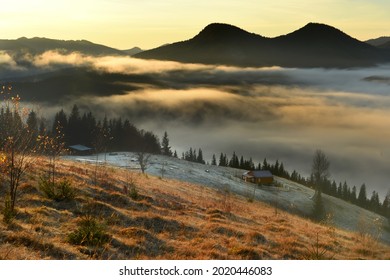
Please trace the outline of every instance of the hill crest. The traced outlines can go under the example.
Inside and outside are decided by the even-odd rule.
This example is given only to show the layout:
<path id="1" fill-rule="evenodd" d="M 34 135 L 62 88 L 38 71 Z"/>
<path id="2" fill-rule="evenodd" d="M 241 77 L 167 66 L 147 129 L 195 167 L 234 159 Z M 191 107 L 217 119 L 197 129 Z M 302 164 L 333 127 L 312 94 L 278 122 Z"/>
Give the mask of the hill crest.
<path id="1" fill-rule="evenodd" d="M 232 25 L 219 23 L 212 23 L 204 28 L 199 34 L 188 40 L 153 49 L 137 54 L 136 57 L 150 59 L 170 60 L 182 62 L 232 65 L 250 67 L 275 66 L 288 67 L 313 67 L 336 68 L 347 68 L 361 66 L 372 66 L 378 63 L 390 62 L 390 55 L 382 50 L 353 38 L 336 28 L 325 24 L 315 23 L 310 23 L 291 33 L 273 38 L 268 38 L 248 32 Z"/>

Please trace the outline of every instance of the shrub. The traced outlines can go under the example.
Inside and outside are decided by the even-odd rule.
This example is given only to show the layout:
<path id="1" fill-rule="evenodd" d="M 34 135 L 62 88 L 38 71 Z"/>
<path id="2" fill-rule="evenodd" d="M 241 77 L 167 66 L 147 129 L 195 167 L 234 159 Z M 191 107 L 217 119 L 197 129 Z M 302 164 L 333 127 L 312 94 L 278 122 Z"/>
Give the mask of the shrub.
<path id="1" fill-rule="evenodd" d="M 66 179 L 62 180 L 58 182 L 53 182 L 47 179 L 41 178 L 39 184 L 39 188 L 46 196 L 47 197 L 56 201 L 70 200 L 74 199 L 76 195 L 76 191 L 75 190 L 71 185 L 70 181 Z"/>
<path id="2" fill-rule="evenodd" d="M 128 193 L 129 197 L 134 200 L 139 200 L 140 198 L 140 196 L 135 186 L 136 185 L 132 185 L 130 188 L 129 192 Z"/>
<path id="3" fill-rule="evenodd" d="M 131 179 L 123 188 L 124 193 L 130 197 L 131 199 L 136 201 L 141 199 L 141 197 L 137 189 L 136 185 L 132 179 Z"/>
<path id="4" fill-rule="evenodd" d="M 110 237 L 106 232 L 105 226 L 98 222 L 96 218 L 88 215 L 84 217 L 78 224 L 78 228 L 73 232 L 68 235 L 68 242 L 75 245 L 99 246 L 108 242 Z"/>
<path id="5" fill-rule="evenodd" d="M 328 250 L 327 248 L 322 246 L 319 241 L 319 235 L 317 231 L 316 235 L 316 239 L 314 243 L 309 246 L 305 246 L 305 247 L 307 251 L 307 259 L 314 260 L 321 260 L 332 259 L 333 257 L 334 256 L 330 257 L 328 255 Z"/>
<path id="6" fill-rule="evenodd" d="M 16 215 L 16 210 L 12 208 L 11 204 L 11 200 L 9 196 L 7 196 L 5 200 L 5 204 L 3 210 L 2 208 L 3 220 L 6 224 L 10 224 L 15 217 Z"/>
<path id="7" fill-rule="evenodd" d="M 326 214 L 323 201 L 322 196 L 320 192 L 319 192 L 315 194 L 315 195 L 313 203 L 312 215 L 312 219 L 318 222 L 319 222 L 323 221 L 326 217 Z"/>

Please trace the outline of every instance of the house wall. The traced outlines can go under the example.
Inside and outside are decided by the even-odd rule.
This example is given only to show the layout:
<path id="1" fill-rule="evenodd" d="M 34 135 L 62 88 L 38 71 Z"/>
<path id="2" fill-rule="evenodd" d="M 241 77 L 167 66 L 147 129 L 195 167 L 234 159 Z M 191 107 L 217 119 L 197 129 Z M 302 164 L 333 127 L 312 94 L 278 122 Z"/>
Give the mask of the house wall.
<path id="1" fill-rule="evenodd" d="M 243 180 L 245 180 L 245 182 L 249 182 L 259 184 L 272 184 L 274 180 L 273 177 L 258 178 L 250 177 L 243 176 Z"/>
<path id="2" fill-rule="evenodd" d="M 255 178 L 255 183 L 260 184 L 269 184 L 273 183 L 273 177 L 267 177 L 265 178 Z"/>

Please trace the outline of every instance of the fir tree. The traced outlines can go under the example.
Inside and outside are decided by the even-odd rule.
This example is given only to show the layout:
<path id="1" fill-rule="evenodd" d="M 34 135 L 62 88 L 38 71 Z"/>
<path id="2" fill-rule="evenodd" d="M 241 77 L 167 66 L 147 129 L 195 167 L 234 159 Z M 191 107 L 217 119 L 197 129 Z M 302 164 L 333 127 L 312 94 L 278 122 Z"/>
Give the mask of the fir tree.
<path id="1" fill-rule="evenodd" d="M 351 194 L 351 202 L 355 204 L 356 204 L 357 196 L 357 190 L 356 186 L 353 186 Z"/>
<path id="2" fill-rule="evenodd" d="M 211 165 L 217 165 L 215 153 L 214 155 L 213 153 Z"/>
<path id="3" fill-rule="evenodd" d="M 270 166 L 269 166 L 266 158 L 264 158 L 262 168 L 262 170 L 266 170 L 270 169 Z"/>
<path id="4" fill-rule="evenodd" d="M 80 137 L 83 132 L 82 130 L 80 113 L 77 105 L 74 105 L 72 109 L 70 116 L 69 114 L 68 126 L 66 131 L 65 134 L 68 135 L 68 142 L 70 145 L 81 144 L 85 144 L 80 141 L 82 137 Z"/>
<path id="5" fill-rule="evenodd" d="M 374 212 L 378 213 L 380 209 L 380 205 L 379 196 L 377 192 L 375 191 L 373 191 L 370 201 L 370 210 L 374 211 Z"/>
<path id="6" fill-rule="evenodd" d="M 203 159 L 203 153 L 201 149 L 199 147 L 198 154 L 196 160 L 196 162 L 203 164 L 205 164 L 205 161 Z"/>
<path id="7" fill-rule="evenodd" d="M 172 153 L 171 148 L 169 144 L 169 140 L 167 132 L 165 130 L 163 137 L 161 147 L 162 145 L 161 151 L 162 149 L 162 154 L 168 156 L 172 156 Z"/>
<path id="8" fill-rule="evenodd" d="M 390 222 L 390 190 L 389 190 L 386 195 L 384 200 L 382 204 L 382 214 L 384 217 L 388 218 L 389 224 Z"/>
<path id="9" fill-rule="evenodd" d="M 367 205 L 367 201 L 366 188 L 365 184 L 362 184 L 361 188 L 360 186 L 360 189 L 357 201 L 359 206 L 364 207 Z"/>
<path id="10" fill-rule="evenodd" d="M 314 220 L 318 221 L 322 221 L 325 217 L 326 216 L 321 192 L 319 192 L 314 198 L 313 205 L 312 216 Z"/>
<path id="11" fill-rule="evenodd" d="M 323 184 L 327 179 L 330 175 L 329 170 L 330 163 L 324 152 L 321 150 L 316 150 L 314 154 L 312 163 L 311 167 L 312 171 L 311 175 L 313 178 L 316 189 L 316 194 L 321 193 Z"/>

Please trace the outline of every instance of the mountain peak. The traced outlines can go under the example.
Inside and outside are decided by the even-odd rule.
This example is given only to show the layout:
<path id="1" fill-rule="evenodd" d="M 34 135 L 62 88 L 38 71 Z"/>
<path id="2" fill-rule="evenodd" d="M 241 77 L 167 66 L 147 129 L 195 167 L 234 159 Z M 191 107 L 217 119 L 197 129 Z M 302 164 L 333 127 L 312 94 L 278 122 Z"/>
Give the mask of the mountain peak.
<path id="1" fill-rule="evenodd" d="M 303 27 L 290 34 L 298 35 L 306 37 L 321 37 L 332 38 L 351 37 L 340 30 L 332 26 L 320 23 L 314 23 L 312 22 L 307 24 Z"/>
<path id="2" fill-rule="evenodd" d="M 381 50 L 353 38 L 335 27 L 320 23 L 312 22 L 289 34 L 273 38 L 268 38 L 248 32 L 235 26 L 221 23 L 213 23 L 208 25 L 197 35 L 191 39 L 140 53 L 137 57 L 179 61 L 193 63 L 220 64 L 250 67 L 275 66 L 290 67 L 347 67 L 370 66 L 390 60 L 390 55 Z"/>
<path id="3" fill-rule="evenodd" d="M 238 27 L 229 24 L 221 23 L 211 23 L 204 28 L 200 33 L 193 38 L 193 39 L 201 41 L 220 41 L 220 40 L 224 41 L 228 39 L 240 39 L 256 36 Z"/>

